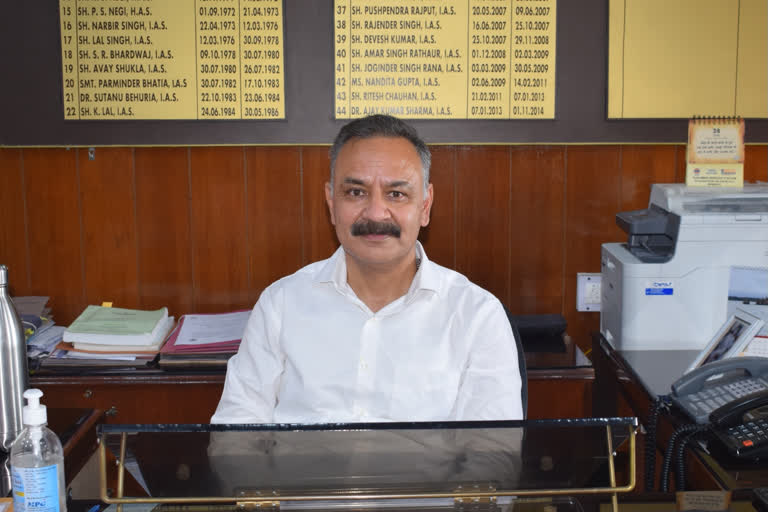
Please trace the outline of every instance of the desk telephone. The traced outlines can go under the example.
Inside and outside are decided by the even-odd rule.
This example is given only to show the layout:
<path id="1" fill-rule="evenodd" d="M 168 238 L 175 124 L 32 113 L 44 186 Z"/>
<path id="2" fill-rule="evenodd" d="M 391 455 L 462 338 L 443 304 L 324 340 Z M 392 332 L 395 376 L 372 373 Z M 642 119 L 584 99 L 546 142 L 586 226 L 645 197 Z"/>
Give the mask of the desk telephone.
<path id="1" fill-rule="evenodd" d="M 758 512 L 768 512 L 768 487 L 763 487 L 759 488 L 753 488 L 753 504 L 755 508 Z"/>
<path id="2" fill-rule="evenodd" d="M 706 364 L 684 375 L 672 385 L 671 400 L 698 424 L 711 424 L 713 433 L 726 447 L 731 454 L 740 457 L 756 457 L 768 455 L 768 358 L 758 357 L 735 357 Z"/>

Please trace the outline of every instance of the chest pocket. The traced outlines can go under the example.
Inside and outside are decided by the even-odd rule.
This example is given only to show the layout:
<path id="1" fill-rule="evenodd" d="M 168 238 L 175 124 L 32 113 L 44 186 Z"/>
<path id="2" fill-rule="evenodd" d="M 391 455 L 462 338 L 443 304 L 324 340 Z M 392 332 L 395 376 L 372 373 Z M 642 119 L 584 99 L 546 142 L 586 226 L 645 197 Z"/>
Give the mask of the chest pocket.
<path id="1" fill-rule="evenodd" d="M 458 387 L 460 380 L 460 372 L 451 368 L 440 369 L 419 367 L 415 365 L 404 365 L 396 368 L 390 411 L 391 418 L 395 421 L 430 421 L 449 420 L 453 419 L 453 409 L 458 392 Z"/>

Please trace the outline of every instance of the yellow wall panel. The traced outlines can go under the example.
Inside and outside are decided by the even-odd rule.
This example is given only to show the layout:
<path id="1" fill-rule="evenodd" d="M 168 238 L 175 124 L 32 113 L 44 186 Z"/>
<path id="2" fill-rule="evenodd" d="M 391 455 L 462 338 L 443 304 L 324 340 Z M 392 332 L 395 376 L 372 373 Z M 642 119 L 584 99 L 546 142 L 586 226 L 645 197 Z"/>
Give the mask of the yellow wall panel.
<path id="1" fill-rule="evenodd" d="M 739 20 L 738 72 L 737 79 L 736 114 L 745 118 L 766 117 L 768 110 L 768 3 L 764 0 L 741 0 Z"/>
<path id="2" fill-rule="evenodd" d="M 698 115 L 717 116 L 768 117 L 768 7 L 764 0 L 610 0 L 609 21 L 608 118 L 686 118 Z"/>

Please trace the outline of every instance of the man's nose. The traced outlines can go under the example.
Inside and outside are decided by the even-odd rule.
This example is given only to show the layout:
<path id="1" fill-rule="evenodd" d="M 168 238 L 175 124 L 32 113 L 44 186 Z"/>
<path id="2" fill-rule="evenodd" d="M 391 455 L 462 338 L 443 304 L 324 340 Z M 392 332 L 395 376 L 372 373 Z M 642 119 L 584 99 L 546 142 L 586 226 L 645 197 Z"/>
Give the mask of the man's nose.
<path id="1" fill-rule="evenodd" d="M 366 212 L 366 217 L 371 220 L 377 220 L 389 219 L 391 216 L 388 205 L 383 193 L 373 193 L 370 197 Z"/>

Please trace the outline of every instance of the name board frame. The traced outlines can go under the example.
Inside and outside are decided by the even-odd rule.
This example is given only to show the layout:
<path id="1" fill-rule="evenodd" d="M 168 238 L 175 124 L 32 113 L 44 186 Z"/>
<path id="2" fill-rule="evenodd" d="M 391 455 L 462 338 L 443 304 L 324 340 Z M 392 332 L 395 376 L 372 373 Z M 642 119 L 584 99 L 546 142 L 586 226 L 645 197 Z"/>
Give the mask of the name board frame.
<path id="1" fill-rule="evenodd" d="M 0 22 L 0 44 L 6 49 L 0 88 L 0 146 L 21 147 L 250 145 L 305 145 L 330 144 L 336 132 L 347 120 L 334 118 L 334 25 L 333 0 L 284 0 L 285 119 L 251 120 L 65 121 L 63 113 L 61 49 L 58 0 L 41 0 L 37 2 L 9 2 L 4 7 L 5 15 Z M 410 121 L 430 144 L 543 144 L 686 143 L 688 119 L 607 120 L 608 4 L 607 0 L 582 0 L 578 2 L 560 1 L 557 9 L 556 116 L 555 120 L 414 120 Z M 745 142 L 750 143 L 768 143 L 768 119 L 747 119 Z"/>

